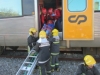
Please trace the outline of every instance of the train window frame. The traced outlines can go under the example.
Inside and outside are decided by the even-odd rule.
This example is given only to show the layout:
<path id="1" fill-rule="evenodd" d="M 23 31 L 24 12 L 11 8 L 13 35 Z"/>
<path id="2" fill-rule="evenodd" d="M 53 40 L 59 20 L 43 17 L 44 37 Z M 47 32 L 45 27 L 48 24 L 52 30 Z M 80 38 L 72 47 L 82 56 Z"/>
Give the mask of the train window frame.
<path id="1" fill-rule="evenodd" d="M 94 12 L 100 12 L 100 8 L 99 10 L 95 10 L 95 4 L 95 0 L 94 1 Z M 98 1 L 96 0 L 96 1 L 97 3 Z M 99 2 L 99 3 L 100 3 L 100 2 Z"/>
<path id="2" fill-rule="evenodd" d="M 69 4 L 68 3 L 69 0 L 65 0 L 67 1 L 67 8 L 69 12 L 82 12 L 86 10 L 87 8 L 87 0 L 85 0 L 86 4 L 85 2 L 86 5 L 84 10 L 80 11 L 70 11 L 68 7 Z M 70 1 L 72 2 L 74 0 Z"/>
<path id="3" fill-rule="evenodd" d="M 34 15 L 31 13 L 35 11 L 35 6 L 33 5 L 34 8 L 32 12 L 30 13 L 32 14 L 26 13 L 28 14 L 24 13 L 24 8 L 26 10 L 24 6 L 25 4 L 24 5 L 25 0 L 22 0 L 22 12 L 23 16 L 29 16 Z M 30 0 L 26 0 L 29 1 L 30 1 Z M 33 1 L 35 0 L 32 0 Z M 34 4 L 34 3 L 33 2 L 33 4 Z M 27 8 L 27 7 L 26 6 L 26 8 Z M 28 7 L 28 9 L 29 9 L 29 8 Z"/>
<path id="4" fill-rule="evenodd" d="M 21 15 L 19 16 L 13 16 L 5 17 L 1 17 L 0 19 L 11 18 L 23 17 L 23 4 L 22 0 L 20 0 L 21 4 L 21 9 L 20 7 L 21 11 Z"/>

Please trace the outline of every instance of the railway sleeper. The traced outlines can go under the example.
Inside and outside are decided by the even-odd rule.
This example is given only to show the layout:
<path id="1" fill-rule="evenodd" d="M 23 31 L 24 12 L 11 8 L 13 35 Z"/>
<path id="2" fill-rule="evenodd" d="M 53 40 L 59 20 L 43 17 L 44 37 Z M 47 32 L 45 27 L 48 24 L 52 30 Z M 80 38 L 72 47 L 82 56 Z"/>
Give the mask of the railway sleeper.
<path id="1" fill-rule="evenodd" d="M 92 55 L 100 55 L 100 48 L 98 47 L 78 47 L 66 48 L 63 47 L 63 49 L 61 46 L 60 51 L 60 52 L 65 53 L 77 53 L 75 54 L 79 53 L 85 55 L 89 54 Z"/>
<path id="2" fill-rule="evenodd" d="M 61 46 L 60 47 L 60 52 L 63 53 L 74 53 L 78 54 L 76 53 L 85 55 L 87 54 L 94 55 L 100 55 L 100 48 L 98 47 L 73 47 L 69 48 Z M 17 47 L 17 52 L 18 51 L 22 51 L 20 50 L 24 51 L 27 51 L 27 47 Z M 2 45 L 0 48 L 0 53 L 1 55 L 4 51 L 4 47 Z M 12 50 L 16 50 L 16 49 L 12 49 Z M 10 49 L 8 48 L 7 48 L 8 50 Z"/>
<path id="3" fill-rule="evenodd" d="M 100 55 L 100 48 L 98 47 L 83 47 L 82 50 L 84 55 L 88 54 L 93 55 Z"/>

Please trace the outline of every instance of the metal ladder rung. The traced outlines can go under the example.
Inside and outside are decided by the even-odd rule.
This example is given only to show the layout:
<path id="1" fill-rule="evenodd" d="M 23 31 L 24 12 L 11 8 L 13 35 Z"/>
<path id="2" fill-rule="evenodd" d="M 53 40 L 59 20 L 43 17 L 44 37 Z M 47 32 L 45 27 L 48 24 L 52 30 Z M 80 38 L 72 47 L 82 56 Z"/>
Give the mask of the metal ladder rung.
<path id="1" fill-rule="evenodd" d="M 36 56 L 30 56 L 28 57 L 32 57 L 36 58 Z"/>
<path id="2" fill-rule="evenodd" d="M 16 74 L 16 75 L 20 75 L 25 72 L 25 75 L 27 72 L 27 75 L 31 75 L 37 63 L 38 59 L 39 58 L 37 58 L 39 54 L 35 55 L 35 53 L 32 57 L 31 53 L 34 54 L 32 52 L 36 53 L 35 52 L 31 50 L 31 51 L 26 58 L 22 64 L 20 68 Z"/>
<path id="3" fill-rule="evenodd" d="M 24 62 L 27 64 L 32 64 L 32 62 Z"/>
<path id="4" fill-rule="evenodd" d="M 27 66 L 24 67 L 20 70 L 28 71 L 32 68 L 30 67 L 25 67 Z"/>

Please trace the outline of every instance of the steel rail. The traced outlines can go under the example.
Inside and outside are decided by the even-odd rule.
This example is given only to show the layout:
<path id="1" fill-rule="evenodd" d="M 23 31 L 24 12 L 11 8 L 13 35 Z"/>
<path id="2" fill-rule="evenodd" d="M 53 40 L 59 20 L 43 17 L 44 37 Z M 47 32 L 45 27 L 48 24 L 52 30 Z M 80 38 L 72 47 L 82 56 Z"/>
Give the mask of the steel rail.
<path id="1" fill-rule="evenodd" d="M 60 57 L 59 60 L 62 61 L 83 61 L 83 59 L 81 58 L 72 58 Z M 0 57 L 11 58 L 20 58 L 25 59 L 27 56 L 28 55 L 24 56 L 15 56 L 11 55 L 13 56 L 9 55 L 11 56 L 7 55 L 2 55 L 4 54 L 0 55 Z M 82 51 L 60 51 L 61 54 L 65 53 L 69 53 L 82 54 Z M 13 52 L 27 52 L 27 50 L 17 50 L 15 51 Z M 97 62 L 100 62 L 100 58 L 95 58 Z M 6 52 L 11 52 L 14 50 L 6 50 Z"/>
<path id="2" fill-rule="evenodd" d="M 62 61 L 83 61 L 83 59 L 81 58 L 68 58 L 60 57 L 59 60 Z M 11 58 L 20 58 L 25 59 L 27 57 L 25 56 L 12 56 L 0 55 L 0 57 Z M 95 58 L 97 62 L 100 62 L 100 58 Z"/>

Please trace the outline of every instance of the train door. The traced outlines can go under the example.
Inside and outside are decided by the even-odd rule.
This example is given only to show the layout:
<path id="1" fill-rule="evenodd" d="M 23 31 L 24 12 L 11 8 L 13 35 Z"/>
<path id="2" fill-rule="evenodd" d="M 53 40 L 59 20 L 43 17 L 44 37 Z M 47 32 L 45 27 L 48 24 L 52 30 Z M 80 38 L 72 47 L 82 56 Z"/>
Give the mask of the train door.
<path id="1" fill-rule="evenodd" d="M 94 34 L 93 27 L 93 11 L 94 13 L 93 6 L 93 0 L 63 0 L 63 39 L 66 40 L 92 40 L 94 39 L 94 35 L 92 34 Z"/>

